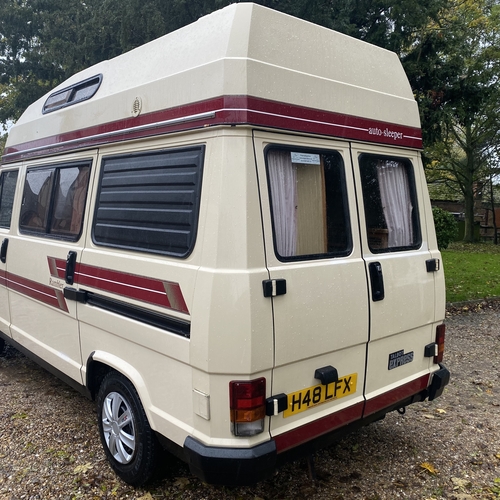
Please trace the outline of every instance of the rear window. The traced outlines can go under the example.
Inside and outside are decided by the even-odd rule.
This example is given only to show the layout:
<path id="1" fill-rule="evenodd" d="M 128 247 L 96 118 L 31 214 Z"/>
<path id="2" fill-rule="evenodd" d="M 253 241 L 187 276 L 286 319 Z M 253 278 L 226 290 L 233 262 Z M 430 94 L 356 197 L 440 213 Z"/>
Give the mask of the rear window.
<path id="1" fill-rule="evenodd" d="M 374 253 L 415 249 L 419 247 L 421 243 L 420 229 L 413 166 L 408 159 L 366 154 L 362 154 L 359 159 L 369 249 Z"/>
<path id="2" fill-rule="evenodd" d="M 204 145 L 194 148 L 144 153 L 104 158 L 102 164 L 101 177 L 93 228 L 93 239 L 96 244 L 125 249 L 185 257 L 191 252 L 194 246 L 198 221 L 204 153 Z"/>
<path id="3" fill-rule="evenodd" d="M 352 248 L 346 195 L 343 158 L 338 152 L 273 146 L 266 149 L 266 161 L 271 203 L 275 251 L 280 260 L 289 260 L 323 258 L 329 256 L 344 256 L 350 253 Z"/>

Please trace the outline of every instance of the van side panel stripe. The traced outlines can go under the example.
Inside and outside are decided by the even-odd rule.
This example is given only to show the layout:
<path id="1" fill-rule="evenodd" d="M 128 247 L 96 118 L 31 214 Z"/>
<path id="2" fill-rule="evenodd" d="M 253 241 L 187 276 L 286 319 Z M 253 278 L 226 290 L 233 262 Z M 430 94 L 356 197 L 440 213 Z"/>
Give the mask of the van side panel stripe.
<path id="1" fill-rule="evenodd" d="M 16 275 L 7 272 L 4 280 L 8 288 L 24 295 L 61 310 L 64 312 L 68 313 L 69 311 L 67 304 L 62 291 Z"/>
<path id="2" fill-rule="evenodd" d="M 19 159 L 96 146 L 105 143 L 110 143 L 209 126 L 242 124 L 275 128 L 369 142 L 421 149 L 422 145 L 421 129 L 364 118 L 242 95 L 223 96 L 125 119 L 60 134 L 7 147 L 4 152 L 3 162 L 7 163 Z"/>
<path id="3" fill-rule="evenodd" d="M 179 283 L 159 280 L 152 278 L 107 269 L 83 264 L 77 264 L 75 270 L 74 283 L 126 297 L 180 312 L 185 314 L 189 314 Z M 66 264 L 65 260 L 48 257 L 49 267 L 52 275 L 61 279 L 65 279 L 65 268 Z"/>

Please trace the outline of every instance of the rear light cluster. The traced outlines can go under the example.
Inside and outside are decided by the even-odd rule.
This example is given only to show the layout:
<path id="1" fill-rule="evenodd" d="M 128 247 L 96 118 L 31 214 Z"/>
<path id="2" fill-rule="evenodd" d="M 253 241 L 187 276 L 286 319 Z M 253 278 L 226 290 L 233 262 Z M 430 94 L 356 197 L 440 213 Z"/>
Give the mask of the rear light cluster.
<path id="1" fill-rule="evenodd" d="M 437 325 L 436 332 L 437 355 L 434 358 L 434 363 L 441 363 L 443 360 L 444 351 L 445 333 L 446 328 L 444 324 L 438 326 Z"/>
<path id="2" fill-rule="evenodd" d="M 252 436 L 263 432 L 264 428 L 264 421 L 266 414 L 266 378 L 259 378 L 251 381 L 231 381 L 229 385 L 230 395 L 231 430 L 235 436 Z"/>

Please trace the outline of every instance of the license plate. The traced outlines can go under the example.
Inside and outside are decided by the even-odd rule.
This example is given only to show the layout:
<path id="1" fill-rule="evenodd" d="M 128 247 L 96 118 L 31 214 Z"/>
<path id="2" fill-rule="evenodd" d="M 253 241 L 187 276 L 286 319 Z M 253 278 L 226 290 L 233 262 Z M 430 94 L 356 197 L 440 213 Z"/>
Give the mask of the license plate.
<path id="1" fill-rule="evenodd" d="M 290 417 L 320 404 L 330 401 L 336 400 L 350 395 L 356 393 L 357 379 L 357 373 L 353 373 L 339 378 L 337 382 L 326 385 L 321 384 L 288 394 L 288 405 L 283 414 L 284 417 Z"/>

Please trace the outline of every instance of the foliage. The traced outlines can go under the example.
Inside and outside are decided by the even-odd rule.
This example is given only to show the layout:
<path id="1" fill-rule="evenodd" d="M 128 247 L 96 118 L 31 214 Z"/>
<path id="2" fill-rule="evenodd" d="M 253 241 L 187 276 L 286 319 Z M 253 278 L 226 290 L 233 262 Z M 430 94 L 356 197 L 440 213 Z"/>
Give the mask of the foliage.
<path id="1" fill-rule="evenodd" d="M 442 255 L 446 280 L 446 290 L 447 302 L 458 302 L 500 297 L 500 246 L 489 244 L 463 244 L 451 243 L 447 250 L 442 251 Z"/>
<path id="2" fill-rule="evenodd" d="M 429 32 L 438 34 L 439 43 L 434 44 L 430 60 L 437 65 L 435 70 L 429 69 L 429 74 L 435 77 L 435 88 L 425 93 L 423 88 L 417 95 L 428 130 L 426 149 L 428 179 L 432 182 L 438 181 L 449 190 L 460 193 L 465 205 L 465 241 L 473 241 L 474 201 L 485 180 L 489 178 L 497 157 L 496 151 L 500 142 L 500 91 L 498 84 L 500 65 L 500 6 L 493 0 L 452 0 L 449 8 L 435 25 L 429 27 Z M 435 117 L 428 120 L 427 115 Z"/>
<path id="3" fill-rule="evenodd" d="M 94 0 L 1 0 L 0 5 L 0 86 L 0 123 L 17 119 L 26 106 L 72 74 L 93 64 L 113 57 L 194 21 L 200 17 L 233 2 L 233 0 Z M 329 0 L 254 0 L 260 4 L 308 20 L 395 51 L 401 55 L 420 49 L 414 42 L 415 34 L 422 32 L 446 5 L 449 0 L 351 0 L 336 3 Z"/>
<path id="4" fill-rule="evenodd" d="M 452 241 L 456 239 L 458 235 L 458 225 L 453 215 L 449 212 L 437 207 L 432 207 L 433 215 L 438 245 L 439 249 L 446 249 Z"/>

